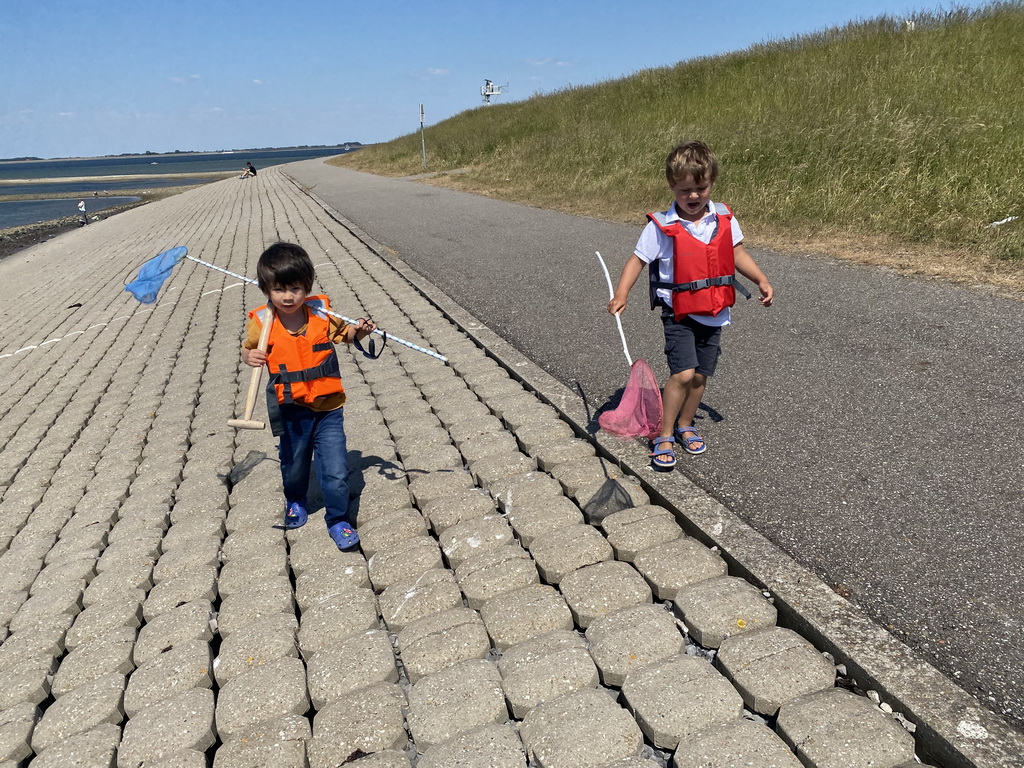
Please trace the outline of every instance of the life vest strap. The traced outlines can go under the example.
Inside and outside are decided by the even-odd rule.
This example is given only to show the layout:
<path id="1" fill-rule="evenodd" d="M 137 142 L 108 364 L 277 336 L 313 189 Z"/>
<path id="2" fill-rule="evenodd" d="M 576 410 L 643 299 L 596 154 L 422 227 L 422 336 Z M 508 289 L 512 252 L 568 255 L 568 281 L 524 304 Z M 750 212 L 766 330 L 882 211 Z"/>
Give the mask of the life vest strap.
<path id="1" fill-rule="evenodd" d="M 656 289 L 668 289 L 674 293 L 684 291 L 693 291 L 705 289 L 714 286 L 731 285 L 747 299 L 751 298 L 751 294 L 742 283 L 733 275 L 726 275 L 713 278 L 706 278 L 685 283 L 679 283 L 660 281 L 651 281 L 652 291 Z"/>

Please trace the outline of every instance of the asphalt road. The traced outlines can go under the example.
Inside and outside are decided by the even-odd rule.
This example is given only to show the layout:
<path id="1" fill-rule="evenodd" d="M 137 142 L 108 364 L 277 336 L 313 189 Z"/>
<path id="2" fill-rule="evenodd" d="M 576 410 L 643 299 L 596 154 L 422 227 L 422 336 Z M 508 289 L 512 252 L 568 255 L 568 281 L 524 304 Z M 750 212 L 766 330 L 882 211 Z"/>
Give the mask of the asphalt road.
<path id="1" fill-rule="evenodd" d="M 782 254 L 756 248 L 756 232 L 747 231 L 747 247 L 776 288 L 776 303 L 770 310 L 741 300 L 725 333 L 718 373 L 708 386 L 698 424 L 710 447 L 701 457 L 682 457 L 677 468 L 987 705 L 1019 726 L 1024 725 L 1024 437 L 1024 303 L 972 289 L 803 254 Z M 595 411 L 618 395 L 629 373 L 613 320 L 604 310 L 609 293 L 594 252 L 603 253 L 614 280 L 635 244 L 641 225 L 627 226 L 545 211 L 403 180 L 385 179 L 308 161 L 288 166 L 289 173 L 550 373 L 582 394 Z M 632 355 L 649 360 L 660 378 L 666 376 L 659 321 L 647 308 L 646 287 L 638 282 L 623 320 Z"/>

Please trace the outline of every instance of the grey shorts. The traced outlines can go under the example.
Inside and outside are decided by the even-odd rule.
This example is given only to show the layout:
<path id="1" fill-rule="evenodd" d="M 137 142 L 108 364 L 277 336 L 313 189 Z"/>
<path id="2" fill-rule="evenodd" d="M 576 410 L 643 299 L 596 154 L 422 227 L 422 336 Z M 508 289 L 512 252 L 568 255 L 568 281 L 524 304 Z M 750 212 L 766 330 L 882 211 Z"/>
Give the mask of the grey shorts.
<path id="1" fill-rule="evenodd" d="M 665 336 L 665 352 L 670 373 L 674 375 L 683 371 L 693 369 L 698 373 L 709 377 L 714 374 L 721 350 L 720 343 L 721 327 L 707 326 L 687 316 L 677 323 L 670 312 L 663 312 L 662 317 Z"/>

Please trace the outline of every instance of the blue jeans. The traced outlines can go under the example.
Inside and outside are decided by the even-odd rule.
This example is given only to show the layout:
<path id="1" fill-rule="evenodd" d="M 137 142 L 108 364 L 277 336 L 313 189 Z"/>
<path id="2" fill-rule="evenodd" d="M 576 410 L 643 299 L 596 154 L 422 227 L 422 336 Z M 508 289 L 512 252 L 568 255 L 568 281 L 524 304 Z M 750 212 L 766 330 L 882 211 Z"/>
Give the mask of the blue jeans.
<path id="1" fill-rule="evenodd" d="M 347 519 L 349 494 L 346 439 L 344 429 L 344 408 L 319 413 L 298 405 L 280 405 L 284 431 L 279 440 L 279 453 L 286 503 L 297 502 L 305 505 L 308 487 L 311 463 L 315 469 L 325 505 L 325 521 L 328 527 Z"/>

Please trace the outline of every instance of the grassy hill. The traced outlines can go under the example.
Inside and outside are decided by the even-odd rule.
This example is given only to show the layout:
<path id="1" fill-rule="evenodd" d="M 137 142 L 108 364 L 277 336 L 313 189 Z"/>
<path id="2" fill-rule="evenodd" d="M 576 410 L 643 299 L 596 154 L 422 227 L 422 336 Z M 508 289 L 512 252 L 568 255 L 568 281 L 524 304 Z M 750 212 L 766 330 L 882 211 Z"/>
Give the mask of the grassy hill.
<path id="1" fill-rule="evenodd" d="M 848 250 L 880 249 L 897 256 L 897 266 L 932 272 L 914 260 L 940 258 L 954 272 L 966 259 L 988 276 L 1024 274 L 1024 0 L 993 3 L 981 9 L 920 14 L 912 22 L 884 17 L 789 40 L 761 44 L 741 52 L 642 71 L 621 79 L 470 110 L 426 129 L 428 171 L 469 170 L 434 182 L 517 202 L 641 225 L 644 212 L 670 203 L 663 175 L 664 154 L 682 139 L 701 138 L 721 157 L 722 173 L 713 198 L 732 204 L 753 244 L 845 243 Z M 415 133 L 340 158 L 337 164 L 388 175 L 414 175 L 422 172 L 420 135 Z M 986 225 L 1012 216 L 1022 218 L 994 228 Z"/>

